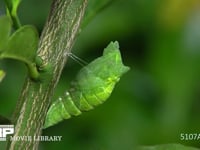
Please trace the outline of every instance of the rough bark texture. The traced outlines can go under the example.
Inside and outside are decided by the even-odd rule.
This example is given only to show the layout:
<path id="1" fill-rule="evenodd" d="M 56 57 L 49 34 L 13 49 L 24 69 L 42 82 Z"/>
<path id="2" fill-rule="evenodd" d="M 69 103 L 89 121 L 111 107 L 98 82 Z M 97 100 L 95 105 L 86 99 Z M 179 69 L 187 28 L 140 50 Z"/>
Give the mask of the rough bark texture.
<path id="1" fill-rule="evenodd" d="M 62 71 L 67 59 L 67 55 L 71 49 L 83 15 L 87 4 L 87 0 L 54 0 L 51 9 L 48 19 L 41 36 L 38 52 L 38 56 L 42 58 L 42 66 L 46 66 L 46 70 L 41 73 L 42 82 L 36 82 L 28 78 L 25 82 L 24 87 L 20 96 L 18 105 L 15 112 L 13 119 L 15 126 L 15 132 L 14 136 L 31 136 L 33 140 L 29 141 L 11 141 L 8 145 L 8 149 L 13 150 L 33 150 L 38 149 L 39 141 L 34 141 L 34 136 L 40 136 L 45 119 L 46 113 L 53 93 L 59 79 Z"/>

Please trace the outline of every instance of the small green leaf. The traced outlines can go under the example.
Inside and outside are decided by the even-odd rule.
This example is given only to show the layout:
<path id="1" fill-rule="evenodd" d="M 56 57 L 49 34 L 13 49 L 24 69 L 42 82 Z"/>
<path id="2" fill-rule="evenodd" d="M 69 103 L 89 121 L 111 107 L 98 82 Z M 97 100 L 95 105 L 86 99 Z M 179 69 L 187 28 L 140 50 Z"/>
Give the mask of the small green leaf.
<path id="1" fill-rule="evenodd" d="M 7 58 L 9 58 L 21 61 L 27 64 L 28 69 L 31 77 L 35 79 L 40 75 L 38 74 L 35 62 L 36 52 L 38 44 L 39 38 L 38 33 L 35 27 L 30 25 L 25 25 L 12 34 L 8 41 L 6 46 L 4 48 L 0 54 L 0 59 Z"/>
<path id="2" fill-rule="evenodd" d="M 111 5 L 114 2 L 116 2 L 116 0 L 103 0 L 97 1 L 99 0 L 95 0 L 93 1 L 89 1 L 85 14 L 82 25 L 81 26 L 83 29 L 98 13 L 100 12 Z"/>
<path id="3" fill-rule="evenodd" d="M 5 16 L 1 16 L 0 19 L 0 52 L 2 51 L 7 43 L 11 30 L 11 19 L 10 21 L 9 17 Z"/>
<path id="4" fill-rule="evenodd" d="M 3 70 L 0 70 L 0 83 L 2 81 L 6 74 Z"/>
<path id="5" fill-rule="evenodd" d="M 180 144 L 165 144 L 161 145 L 149 146 L 142 146 L 136 149 L 137 150 L 200 150 L 200 149 L 192 147 L 185 146 Z"/>
<path id="6" fill-rule="evenodd" d="M 26 25 L 19 29 L 10 37 L 6 47 L 4 51 L 2 52 L 1 57 L 4 58 L 12 58 L 23 61 L 24 62 L 28 64 L 34 62 L 35 57 L 39 39 L 37 31 L 34 26 Z"/>

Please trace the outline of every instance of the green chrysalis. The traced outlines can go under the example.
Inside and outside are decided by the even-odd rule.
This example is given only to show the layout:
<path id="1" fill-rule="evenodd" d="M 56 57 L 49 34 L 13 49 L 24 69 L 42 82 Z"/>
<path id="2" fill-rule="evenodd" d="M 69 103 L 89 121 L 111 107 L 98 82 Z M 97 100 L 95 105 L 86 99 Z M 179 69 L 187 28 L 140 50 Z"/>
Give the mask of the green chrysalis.
<path id="1" fill-rule="evenodd" d="M 102 104 L 110 95 L 115 85 L 119 80 L 121 76 L 129 70 L 129 67 L 123 65 L 119 48 L 118 42 L 111 42 L 104 50 L 103 55 L 90 63 L 87 66 L 83 67 L 77 75 L 75 81 L 71 86 L 70 90 L 67 91 L 64 96 L 61 97 L 52 104 L 48 110 L 45 123 L 44 128 L 51 126 L 63 120 L 63 119 L 67 119 L 71 117 L 71 116 L 75 116 L 80 115 L 82 111 L 87 111 L 92 109 L 96 106 Z"/>

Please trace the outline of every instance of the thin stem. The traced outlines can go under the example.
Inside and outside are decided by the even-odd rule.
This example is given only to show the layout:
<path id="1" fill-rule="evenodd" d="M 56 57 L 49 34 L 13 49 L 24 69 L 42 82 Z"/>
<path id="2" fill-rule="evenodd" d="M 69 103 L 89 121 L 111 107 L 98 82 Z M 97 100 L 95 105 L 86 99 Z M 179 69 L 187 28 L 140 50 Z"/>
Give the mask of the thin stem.
<path id="1" fill-rule="evenodd" d="M 6 9 L 7 13 L 7 15 L 10 16 L 11 19 L 13 23 L 13 26 L 16 30 L 21 27 L 21 23 L 17 14 L 17 9 L 16 7 L 13 11 L 12 8 L 8 7 L 7 7 L 7 11 Z M 8 3 L 6 3 L 7 5 L 8 6 Z"/>
<path id="2" fill-rule="evenodd" d="M 13 25 L 15 29 L 17 29 L 21 27 L 21 24 L 18 16 L 16 15 L 12 15 L 11 13 L 11 17 L 13 21 Z"/>
<path id="3" fill-rule="evenodd" d="M 24 59 L 21 57 L 17 57 L 13 55 L 11 55 L 1 54 L 0 56 L 0 60 L 3 59 L 11 59 L 20 61 L 25 63 L 27 66 L 29 74 L 30 77 L 35 80 L 38 80 L 40 75 L 39 74 L 38 70 L 37 69 L 36 63 L 29 61 L 26 60 L 28 59 Z"/>

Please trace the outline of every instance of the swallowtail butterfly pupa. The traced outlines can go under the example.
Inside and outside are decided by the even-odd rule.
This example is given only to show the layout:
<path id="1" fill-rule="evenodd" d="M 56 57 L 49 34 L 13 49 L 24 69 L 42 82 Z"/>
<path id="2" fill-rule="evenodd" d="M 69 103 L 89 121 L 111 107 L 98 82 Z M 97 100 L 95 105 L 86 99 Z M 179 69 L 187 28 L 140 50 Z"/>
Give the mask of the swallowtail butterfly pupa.
<path id="1" fill-rule="evenodd" d="M 104 49 L 103 56 L 96 59 L 81 69 L 77 75 L 75 80 L 68 91 L 66 91 L 64 95 L 54 102 L 53 103 L 48 110 L 44 127 L 44 129 L 72 116 L 80 115 L 82 111 L 86 111 L 90 110 L 106 101 L 111 94 L 115 85 L 119 80 L 121 76 L 129 70 L 129 67 L 123 65 L 121 56 L 119 48 L 118 42 L 112 42 Z"/>

